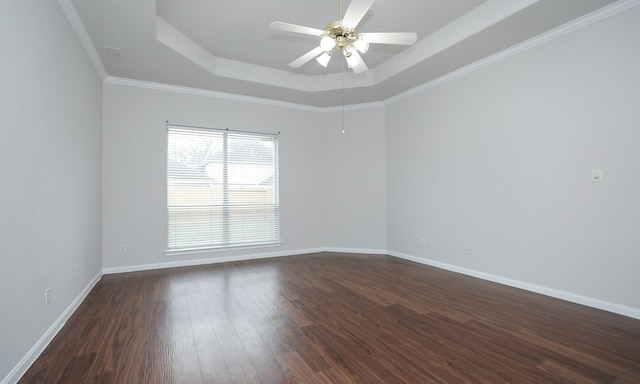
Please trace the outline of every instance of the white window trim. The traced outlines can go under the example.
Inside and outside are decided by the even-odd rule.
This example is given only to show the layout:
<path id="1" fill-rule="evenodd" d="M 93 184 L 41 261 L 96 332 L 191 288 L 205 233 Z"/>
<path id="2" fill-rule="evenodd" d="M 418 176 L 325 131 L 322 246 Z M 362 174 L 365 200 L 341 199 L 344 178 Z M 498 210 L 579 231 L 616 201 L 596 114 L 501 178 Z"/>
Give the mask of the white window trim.
<path id="1" fill-rule="evenodd" d="M 223 134 L 226 142 L 226 134 L 269 137 L 273 139 L 275 146 L 274 152 L 275 182 L 275 194 L 276 222 L 273 228 L 275 229 L 276 235 L 273 241 L 264 241 L 241 243 L 203 245 L 202 247 L 195 246 L 191 247 L 187 246 L 183 248 L 169 248 L 169 188 L 169 178 L 168 167 L 165 173 L 167 185 L 167 190 L 165 196 L 167 198 L 165 206 L 167 215 L 166 238 L 167 249 L 163 252 L 167 256 L 174 256 L 236 250 L 272 247 L 277 247 L 282 245 L 280 234 L 280 226 L 279 222 L 280 218 L 279 190 L 278 149 L 278 145 L 277 134 L 242 131 L 214 128 L 179 125 L 170 124 L 167 121 L 167 136 L 172 129 L 178 130 L 197 131 L 207 132 L 216 131 Z M 166 160 L 168 165 L 169 153 L 167 152 Z M 169 143 L 168 136 L 167 143 Z"/>

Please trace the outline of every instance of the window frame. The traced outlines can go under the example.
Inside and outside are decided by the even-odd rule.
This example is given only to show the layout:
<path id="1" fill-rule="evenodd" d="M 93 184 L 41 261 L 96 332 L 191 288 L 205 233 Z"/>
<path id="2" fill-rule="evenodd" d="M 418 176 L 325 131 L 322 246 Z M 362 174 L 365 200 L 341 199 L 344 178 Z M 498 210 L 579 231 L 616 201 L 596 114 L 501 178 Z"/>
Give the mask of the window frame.
<path id="1" fill-rule="evenodd" d="M 275 134 L 224 129 L 171 124 L 167 123 L 167 150 L 165 158 L 166 191 L 165 195 L 166 231 L 166 249 L 164 253 L 169 256 L 173 255 L 252 248 L 274 247 L 282 245 L 280 230 L 279 176 L 279 145 L 278 141 L 279 133 Z M 223 210 L 222 228 L 223 241 L 203 245 L 195 244 L 181 246 L 171 245 L 171 224 L 170 214 L 172 207 L 170 203 L 170 189 L 172 185 L 170 171 L 170 136 L 172 132 L 186 132 L 206 136 L 210 133 L 213 140 L 217 140 L 222 136 L 223 144 L 222 155 L 223 159 L 222 163 L 224 179 L 221 184 L 223 192 L 223 202 L 219 207 Z M 273 223 L 267 227 L 269 231 L 273 231 L 274 236 L 256 241 L 246 241 L 234 242 L 230 240 L 232 230 L 229 218 L 230 211 L 234 208 L 257 206 L 250 204 L 241 205 L 229 203 L 229 194 L 232 187 L 237 185 L 231 183 L 228 176 L 229 165 L 234 163 L 229 160 L 229 138 L 249 141 L 261 138 L 268 139 L 273 145 L 272 154 L 273 158 L 270 164 L 272 168 L 272 203 L 265 203 L 265 207 L 272 207 L 272 214 L 267 218 Z M 202 182 L 205 178 L 193 179 Z M 190 207 L 186 205 L 182 207 Z"/>

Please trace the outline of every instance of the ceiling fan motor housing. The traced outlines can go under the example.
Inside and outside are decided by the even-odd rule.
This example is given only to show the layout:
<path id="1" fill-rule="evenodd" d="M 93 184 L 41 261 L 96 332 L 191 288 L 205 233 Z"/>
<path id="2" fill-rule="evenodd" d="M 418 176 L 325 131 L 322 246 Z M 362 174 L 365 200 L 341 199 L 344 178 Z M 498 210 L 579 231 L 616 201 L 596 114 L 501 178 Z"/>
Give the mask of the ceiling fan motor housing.
<path id="1" fill-rule="evenodd" d="M 341 21 L 334 21 L 325 28 L 326 32 L 326 36 L 332 37 L 336 42 L 336 47 L 343 51 L 349 45 L 354 43 L 357 39 L 358 35 L 355 29 L 351 29 L 343 26 Z"/>
<path id="2" fill-rule="evenodd" d="M 359 74 L 365 72 L 368 68 L 359 53 L 366 53 L 370 43 L 412 45 L 417 41 L 416 33 L 367 33 L 359 34 L 355 29 L 376 0 L 351 0 L 349 7 L 343 17 L 341 1 L 339 3 L 340 7 L 340 20 L 328 24 L 324 30 L 280 22 L 274 22 L 270 24 L 271 28 L 286 31 L 306 34 L 321 37 L 319 46 L 306 53 L 288 65 L 293 68 L 298 68 L 315 58 L 325 68 L 331 58 L 333 49 L 336 48 L 341 51 L 346 59 L 349 68 L 353 69 L 354 73 Z"/>

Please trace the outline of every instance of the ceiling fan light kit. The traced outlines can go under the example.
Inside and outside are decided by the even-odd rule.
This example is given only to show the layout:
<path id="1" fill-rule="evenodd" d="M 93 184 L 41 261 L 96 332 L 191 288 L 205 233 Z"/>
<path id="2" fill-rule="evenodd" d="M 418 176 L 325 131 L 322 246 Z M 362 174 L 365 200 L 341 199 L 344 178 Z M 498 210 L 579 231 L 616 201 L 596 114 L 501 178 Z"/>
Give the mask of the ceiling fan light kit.
<path id="1" fill-rule="evenodd" d="M 342 18 L 342 2 L 339 0 L 339 6 L 341 20 L 335 21 L 327 25 L 324 31 L 318 29 L 280 22 L 274 22 L 270 24 L 271 28 L 288 32 L 301 33 L 321 37 L 319 46 L 313 49 L 290 63 L 289 67 L 298 68 L 315 58 L 320 65 L 326 67 L 331 59 L 333 50 L 336 49 L 342 52 L 349 67 L 357 74 L 365 72 L 368 68 L 360 55 L 368 51 L 370 43 L 385 44 L 413 45 L 417 40 L 417 35 L 413 33 L 358 33 L 355 28 L 372 6 L 375 0 L 353 0 Z"/>
<path id="2" fill-rule="evenodd" d="M 323 66 L 323 67 L 327 67 L 329 60 L 330 62 L 331 57 L 331 53 L 329 52 L 325 52 L 316 58 L 317 62 Z"/>

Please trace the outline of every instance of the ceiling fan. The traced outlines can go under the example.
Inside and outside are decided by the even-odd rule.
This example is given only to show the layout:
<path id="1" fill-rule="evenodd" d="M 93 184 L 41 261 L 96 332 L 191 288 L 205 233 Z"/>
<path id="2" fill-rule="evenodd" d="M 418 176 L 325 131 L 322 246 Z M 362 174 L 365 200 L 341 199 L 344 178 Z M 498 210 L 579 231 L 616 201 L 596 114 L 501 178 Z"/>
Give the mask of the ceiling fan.
<path id="1" fill-rule="evenodd" d="M 380 44 L 413 45 L 417 40 L 417 35 L 413 33 L 357 33 L 356 27 L 376 0 L 352 0 L 346 12 L 342 16 L 342 0 L 339 0 L 339 20 L 332 22 L 326 26 L 324 30 L 277 21 L 270 24 L 271 29 L 305 34 L 320 37 L 320 45 L 290 63 L 288 67 L 298 68 L 315 58 L 324 68 L 328 65 L 335 47 L 343 54 L 349 67 L 356 73 L 364 73 L 368 68 L 359 53 L 366 53 L 370 44 Z"/>

